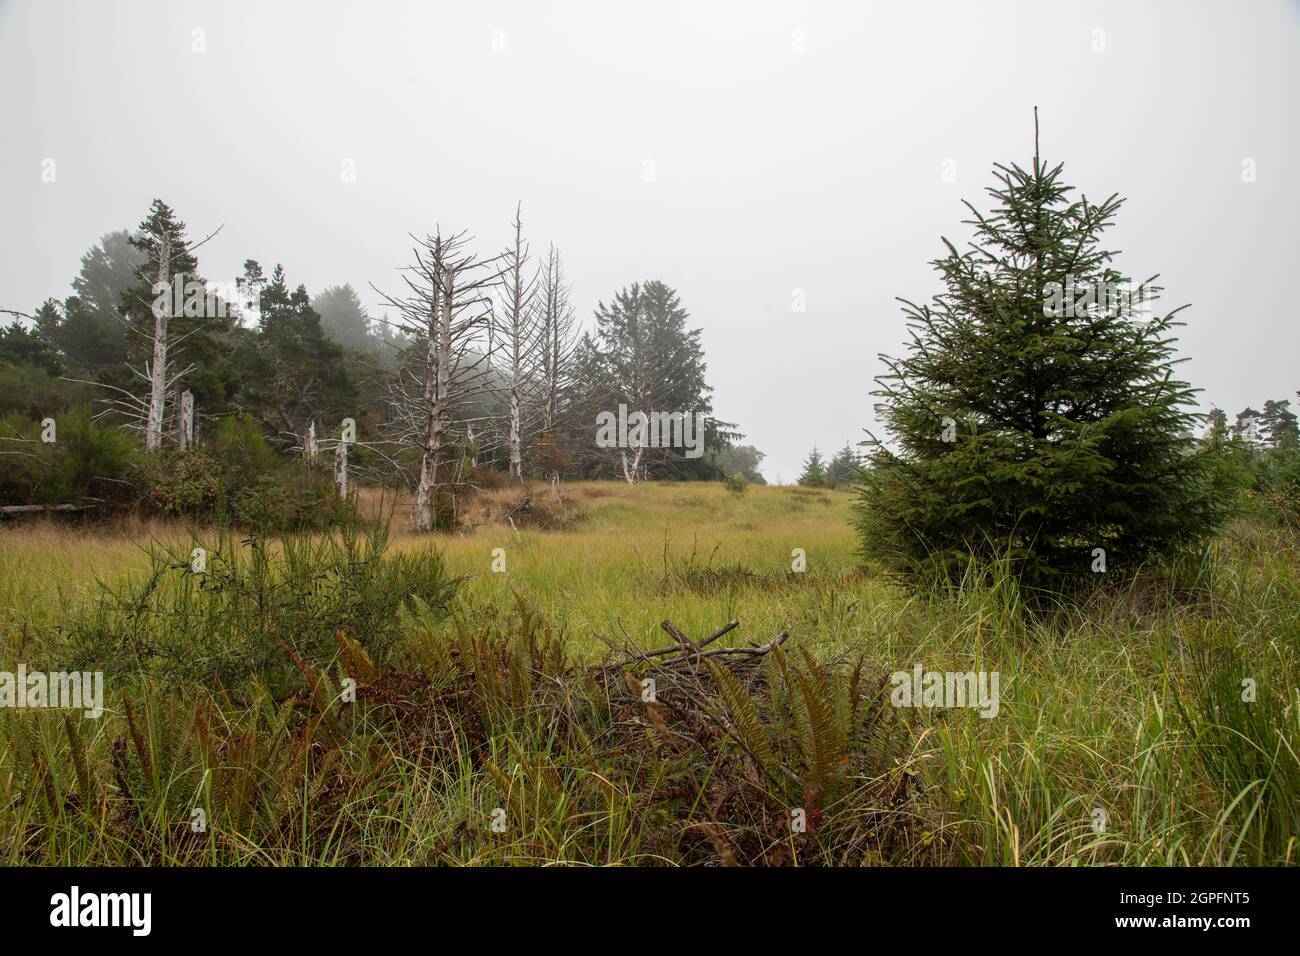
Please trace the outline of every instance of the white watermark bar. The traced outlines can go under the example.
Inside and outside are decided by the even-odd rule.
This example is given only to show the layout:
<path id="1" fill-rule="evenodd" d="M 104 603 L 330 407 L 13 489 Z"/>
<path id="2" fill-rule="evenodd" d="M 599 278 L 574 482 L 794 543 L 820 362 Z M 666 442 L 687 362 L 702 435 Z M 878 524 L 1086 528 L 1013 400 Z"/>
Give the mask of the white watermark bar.
<path id="1" fill-rule="evenodd" d="M 16 672 L 0 671 L 0 707 L 18 709 L 55 709 L 82 710 L 87 718 L 96 719 L 102 715 L 104 676 L 102 672 L 56 672 L 28 671 L 25 664 L 20 664 Z"/>
<path id="2" fill-rule="evenodd" d="M 699 412 L 633 411 L 629 413 L 627 405 L 619 404 L 617 413 L 605 410 L 596 415 L 597 432 L 595 445 L 600 448 L 682 448 L 686 459 L 698 459 L 703 455 L 704 427 L 706 416 Z"/>

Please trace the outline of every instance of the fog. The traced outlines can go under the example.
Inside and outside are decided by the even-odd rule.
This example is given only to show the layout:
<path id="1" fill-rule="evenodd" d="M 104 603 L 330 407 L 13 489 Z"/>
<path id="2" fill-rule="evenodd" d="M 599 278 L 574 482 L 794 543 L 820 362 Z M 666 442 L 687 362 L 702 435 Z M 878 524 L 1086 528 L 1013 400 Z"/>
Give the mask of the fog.
<path id="1" fill-rule="evenodd" d="M 580 317 L 629 282 L 657 277 L 677 289 L 703 336 L 717 412 L 767 455 L 765 476 L 790 482 L 812 444 L 832 452 L 872 425 L 871 379 L 906 340 L 897 295 L 919 301 L 939 290 L 929 262 L 944 251 L 939 237 L 968 238 L 962 198 L 984 207 L 993 162 L 1030 162 L 1036 104 L 1044 159 L 1065 162 L 1065 179 L 1098 200 L 1117 191 L 1128 199 L 1110 239 L 1129 275 L 1161 274 L 1169 305 L 1191 302 L 1181 337 L 1185 377 L 1228 412 L 1296 395 L 1297 316 L 1292 302 L 1299 181 L 1300 4 L 1292 3 L 809 3 L 74 3 L 0 2 L 0 307 L 31 311 L 47 297 L 66 297 L 81 255 L 105 231 L 135 227 L 156 195 L 171 204 L 196 237 L 225 226 L 198 254 L 205 278 L 232 280 L 246 257 L 279 264 L 311 291 L 351 282 L 379 319 L 379 288 L 396 292 L 413 233 L 468 229 L 486 254 L 504 245 L 517 199 L 536 253 L 553 241 L 564 255 Z"/>

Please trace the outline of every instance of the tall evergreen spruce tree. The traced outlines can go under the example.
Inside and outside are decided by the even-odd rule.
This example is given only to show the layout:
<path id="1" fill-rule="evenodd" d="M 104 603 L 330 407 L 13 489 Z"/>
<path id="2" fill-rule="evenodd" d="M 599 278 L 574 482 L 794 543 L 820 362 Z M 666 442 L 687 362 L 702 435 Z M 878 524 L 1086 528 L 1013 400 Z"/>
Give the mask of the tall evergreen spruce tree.
<path id="1" fill-rule="evenodd" d="M 995 166 L 994 211 L 984 215 L 968 203 L 976 238 L 964 253 L 944 238 L 947 254 L 933 263 L 946 289 L 926 306 L 903 301 L 912 339 L 903 358 L 882 357 L 891 371 L 877 379 L 877 412 L 892 442 L 872 441 L 857 519 L 865 553 L 899 572 L 955 578 L 972 559 L 1009 558 L 1024 584 L 1056 588 L 1099 571 L 1096 548 L 1105 550 L 1104 567 L 1112 573 L 1202 542 L 1222 520 L 1224 502 L 1211 481 L 1212 452 L 1197 449 L 1186 433 L 1199 419 L 1192 406 L 1193 388 L 1175 378 L 1173 327 L 1178 309 L 1162 315 L 1146 308 L 1160 292 L 1148 279 L 1127 296 L 1089 296 L 1086 289 L 1123 289 L 1129 284 L 1099 242 L 1123 201 L 1114 195 L 1096 205 L 1061 182 L 1061 164 L 1050 168 L 1039 159 L 1036 146 L 1031 168 Z M 1061 290 L 1080 290 L 1073 303 L 1062 303 Z"/>
<path id="2" fill-rule="evenodd" d="M 815 445 L 804 464 L 802 473 L 797 480 L 798 484 L 806 486 L 821 487 L 826 484 L 827 474 L 823 457 Z"/>
<path id="3" fill-rule="evenodd" d="M 624 477 L 627 469 L 641 473 L 637 477 L 710 480 L 719 477 L 712 452 L 726 448 L 741 437 L 734 424 L 713 418 L 712 389 L 706 382 L 707 365 L 700 339 L 701 329 L 688 329 L 689 316 L 675 291 L 659 280 L 633 284 L 617 292 L 609 304 L 597 303 L 595 335 L 585 333 L 574 354 L 574 376 L 584 395 L 573 419 L 571 446 L 580 449 L 580 471 L 587 477 Z M 600 412 L 615 412 L 621 403 L 631 412 L 680 412 L 704 415 L 703 456 L 686 459 L 679 448 L 645 448 L 641 453 L 627 449 L 595 449 L 592 424 Z"/>

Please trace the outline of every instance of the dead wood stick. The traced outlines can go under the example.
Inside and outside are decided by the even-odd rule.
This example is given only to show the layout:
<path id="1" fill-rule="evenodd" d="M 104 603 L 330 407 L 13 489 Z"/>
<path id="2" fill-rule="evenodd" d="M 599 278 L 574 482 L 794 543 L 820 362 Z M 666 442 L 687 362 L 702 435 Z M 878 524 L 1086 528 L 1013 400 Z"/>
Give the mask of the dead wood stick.
<path id="1" fill-rule="evenodd" d="M 692 660 L 696 657 L 703 658 L 730 655 L 753 656 L 764 656 L 785 642 L 789 636 L 788 632 L 782 632 L 766 644 L 756 647 L 719 648 L 701 653 L 690 657 L 677 657 L 661 666 L 670 666 L 679 662 Z"/>
<path id="2" fill-rule="evenodd" d="M 713 634 L 697 643 L 692 643 L 673 626 L 670 632 L 674 636 L 682 639 L 684 646 L 682 653 L 673 659 L 673 661 L 685 658 L 698 658 L 702 649 L 739 625 L 738 619 L 734 619 Z M 662 624 L 667 629 L 671 627 L 670 622 L 666 621 Z"/>
<path id="3" fill-rule="evenodd" d="M 627 659 L 614 666 L 621 666 L 637 660 L 661 656 L 695 648 L 702 648 L 715 641 L 740 625 L 739 619 L 733 619 L 696 645 L 669 621 L 662 622 L 660 626 L 672 636 L 678 639 L 678 643 L 674 645 L 652 650 L 640 651 L 633 657 Z"/>

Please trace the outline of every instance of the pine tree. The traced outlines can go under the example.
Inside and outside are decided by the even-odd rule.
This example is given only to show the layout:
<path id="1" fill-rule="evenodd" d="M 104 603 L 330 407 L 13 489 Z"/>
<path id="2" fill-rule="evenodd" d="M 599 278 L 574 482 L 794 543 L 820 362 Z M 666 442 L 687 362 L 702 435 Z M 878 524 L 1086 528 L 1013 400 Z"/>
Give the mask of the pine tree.
<path id="1" fill-rule="evenodd" d="M 64 302 L 64 320 L 51 338 L 65 354 L 73 375 L 109 377 L 120 384 L 127 384 L 127 330 L 122 320 L 122 296 L 137 282 L 136 271 L 143 261 L 143 255 L 132 244 L 128 233 L 123 230 L 106 234 L 82 256 L 78 275 L 71 281 L 75 293 Z"/>
<path id="2" fill-rule="evenodd" d="M 344 359 L 344 349 L 327 335 L 304 287 L 289 288 L 283 267 L 278 264 L 268 282 L 263 280 L 261 267 L 255 260 L 247 260 L 242 284 L 259 290 L 259 324 L 257 337 L 245 337 L 237 354 L 243 384 L 238 397 L 242 407 L 252 410 L 271 434 L 278 435 L 282 445 L 291 446 L 300 443 L 314 421 L 321 435 L 332 433 L 343 418 L 358 416 L 357 390 Z"/>
<path id="3" fill-rule="evenodd" d="M 858 519 L 865 553 L 900 571 L 960 575 L 969 560 L 1009 557 L 1025 583 L 1054 586 L 1096 569 L 1096 548 L 1104 549 L 1107 569 L 1128 568 L 1204 540 L 1222 519 L 1223 505 L 1212 484 L 1210 457 L 1184 436 L 1195 421 L 1191 388 L 1174 377 L 1175 310 L 1160 316 L 1146 309 L 1161 291 L 1149 280 L 1135 287 L 1114 266 L 1100 239 L 1123 202 L 1115 195 L 1096 205 L 1061 182 L 1062 167 L 1043 164 L 1036 151 L 1030 168 L 997 165 L 991 214 L 971 209 L 975 239 L 965 253 L 944 238 L 947 254 L 933 263 L 945 288 L 928 306 L 903 300 L 912 338 L 905 358 L 882 357 L 891 371 L 877 379 L 878 413 L 895 447 L 874 441 Z"/>
<path id="4" fill-rule="evenodd" d="M 374 352 L 379 346 L 379 338 L 372 332 L 369 318 L 359 297 L 350 284 L 327 288 L 313 297 L 311 305 L 320 317 L 323 328 L 334 341 L 347 348 Z"/>
<path id="5" fill-rule="evenodd" d="M 825 486 L 827 482 L 827 475 L 823 457 L 815 445 L 804 464 L 802 473 L 798 479 L 798 484 L 806 486 L 817 487 Z"/>
<path id="6" fill-rule="evenodd" d="M 57 376 L 63 373 L 63 367 L 56 349 L 42 336 L 36 328 L 29 329 L 17 321 L 7 326 L 0 327 L 0 362 L 7 362 L 16 365 L 27 365 L 42 369 L 50 376 Z"/>
<path id="7" fill-rule="evenodd" d="M 1293 451 L 1300 443 L 1300 432 L 1298 432 L 1296 415 L 1290 411 L 1288 400 L 1270 400 L 1265 402 L 1259 423 L 1261 435 L 1273 449 L 1281 451 Z"/>
<path id="8" fill-rule="evenodd" d="M 859 480 L 862 464 L 860 455 L 854 450 L 852 446 L 846 443 L 845 447 L 834 456 L 827 468 L 827 478 L 830 483 L 840 484 L 845 483 L 851 483 Z"/>
<path id="9" fill-rule="evenodd" d="M 685 457 L 681 448 L 663 447 L 594 449 L 590 431 L 576 435 L 573 445 L 588 449 L 588 477 L 623 477 L 633 482 L 643 477 L 713 479 L 719 477 L 708 453 L 732 443 L 738 436 L 732 423 L 715 421 L 712 416 L 712 390 L 705 379 L 707 369 L 698 329 L 687 329 L 688 315 L 674 289 L 657 280 L 633 284 L 616 293 L 609 304 L 597 303 L 595 335 L 585 334 L 574 357 L 576 388 L 586 397 L 583 413 L 574 416 L 575 428 L 586 429 L 600 412 L 616 413 L 620 403 L 631 412 L 682 413 L 700 416 L 705 422 L 701 442 L 704 454 L 694 458 Z"/>
<path id="10" fill-rule="evenodd" d="M 1249 406 L 1236 415 L 1231 431 L 1231 436 L 1233 440 L 1253 446 L 1259 443 L 1262 439 L 1260 428 L 1261 418 L 1261 413 Z"/>
<path id="11" fill-rule="evenodd" d="M 1204 444 L 1217 449 L 1221 449 L 1226 445 L 1229 435 L 1226 414 L 1215 405 L 1207 415 L 1208 427 L 1203 440 Z"/>

